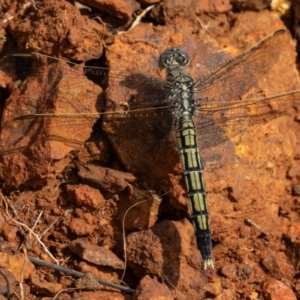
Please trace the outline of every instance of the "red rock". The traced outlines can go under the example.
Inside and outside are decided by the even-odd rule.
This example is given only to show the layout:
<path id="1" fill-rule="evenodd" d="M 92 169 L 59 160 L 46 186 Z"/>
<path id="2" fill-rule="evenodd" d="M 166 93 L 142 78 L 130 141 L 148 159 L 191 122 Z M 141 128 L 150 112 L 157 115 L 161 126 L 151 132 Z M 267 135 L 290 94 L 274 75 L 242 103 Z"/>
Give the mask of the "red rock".
<path id="1" fill-rule="evenodd" d="M 71 59 L 84 60 L 101 57 L 102 51 L 102 45 L 101 36 L 96 33 L 100 26 L 94 21 L 84 17 L 79 12 L 74 6 L 67 2 L 47 2 L 38 9 L 31 12 L 31 18 L 24 19 L 18 18 L 15 22 L 11 24 L 11 33 L 18 41 L 18 46 L 19 50 L 24 49 L 39 52 L 43 46 L 43 53 L 50 55 L 63 55 Z M 62 48 L 62 42 L 69 46 Z M 100 30 L 104 31 L 106 27 L 102 26 Z M 29 34 L 28 28 L 32 34 Z"/>
<path id="2" fill-rule="evenodd" d="M 240 10 L 250 10 L 259 11 L 265 9 L 266 9 L 269 7 L 270 3 L 267 2 L 269 1 L 257 0 L 246 0 L 248 1 L 240 0 L 234 0 L 230 2 L 234 8 Z"/>
<path id="3" fill-rule="evenodd" d="M 84 240 L 78 239 L 77 239 L 73 241 L 72 242 L 69 247 L 72 252 L 78 255 L 83 259 L 87 261 L 95 264 L 101 266 L 106 266 L 111 267 L 117 269 L 124 269 L 124 262 L 119 259 L 114 253 L 109 250 L 99 246 L 94 245 Z"/>
<path id="4" fill-rule="evenodd" d="M 92 273 L 87 273 L 86 275 L 81 278 L 80 278 L 75 282 L 75 286 L 78 288 L 85 289 L 83 288 L 95 289 L 95 290 L 103 288 L 104 287 L 100 284 Z"/>
<path id="5" fill-rule="evenodd" d="M 78 270 L 79 270 L 84 273 L 90 273 L 99 278 L 109 281 L 115 282 L 119 282 L 120 274 L 120 272 L 112 271 L 111 268 L 96 266 L 95 264 L 83 261 L 81 261 L 78 265 Z M 106 289 L 111 289 L 108 287 L 106 287 Z"/>
<path id="6" fill-rule="evenodd" d="M 4 268 L 0 268 L 0 295 L 11 295 L 17 284 L 16 278 L 15 278 L 13 274 L 6 269 Z"/>
<path id="7" fill-rule="evenodd" d="M 4 236 L 7 241 L 14 241 L 16 240 L 16 236 L 18 229 L 14 226 L 7 224 L 3 224 L 2 228 L 1 228 L 3 236 Z"/>
<path id="8" fill-rule="evenodd" d="M 289 257 L 283 252 L 276 253 L 276 252 L 272 250 L 268 250 L 262 255 L 263 257 L 261 260 L 261 264 L 263 265 L 265 270 L 267 270 L 269 274 L 271 274 L 274 279 L 280 280 L 284 277 L 287 280 L 292 281 L 294 276 L 294 269 Z"/>
<path id="9" fill-rule="evenodd" d="M 59 296 L 59 300 L 73 300 L 73 298 L 71 297 L 72 296 L 66 293 L 60 293 Z"/>
<path id="10" fill-rule="evenodd" d="M 300 185 L 292 184 L 291 188 L 292 186 L 292 192 L 294 196 L 300 196 Z"/>
<path id="11" fill-rule="evenodd" d="M 79 184 L 81 185 L 67 185 L 66 189 L 67 195 L 68 198 L 70 202 L 76 203 L 77 206 L 95 210 L 105 203 L 105 199 L 104 198 L 98 189 L 95 189 L 87 185 L 83 185 Z"/>
<path id="12" fill-rule="evenodd" d="M 40 295 L 44 295 L 53 296 L 63 289 L 63 287 L 62 285 L 58 283 L 54 283 L 40 280 L 39 275 L 38 275 L 34 273 L 32 274 L 31 275 L 31 284 L 32 288 L 36 293 Z"/>
<path id="13" fill-rule="evenodd" d="M 92 234 L 94 231 L 96 227 L 97 226 L 93 224 L 93 218 L 90 214 L 86 213 L 79 218 L 72 218 L 72 219 L 68 226 L 71 232 L 79 236 L 83 236 L 85 235 Z"/>
<path id="14" fill-rule="evenodd" d="M 138 277 L 143 277 L 149 273 L 160 278 L 164 278 L 164 280 L 168 286 L 172 286 L 172 290 L 174 294 L 179 293 L 187 299 L 199 297 L 205 293 L 203 288 L 204 284 L 204 278 L 202 272 L 200 272 L 200 253 L 194 248 L 192 248 L 194 236 L 193 228 L 191 223 L 186 220 L 181 222 L 169 221 L 164 221 L 147 230 L 142 231 L 129 234 L 127 238 L 127 253 L 128 263 L 131 268 Z"/>
<path id="15" fill-rule="evenodd" d="M 220 295 L 222 291 L 222 287 L 220 279 L 216 278 L 211 282 L 207 283 L 204 287 L 204 290 L 208 292 L 208 293 L 213 295 L 216 296 Z"/>
<path id="16" fill-rule="evenodd" d="M 119 292 L 107 291 L 79 291 L 81 292 L 76 292 L 76 299 L 77 297 L 81 300 L 98 300 L 102 299 L 109 300 L 128 300 L 128 297 L 125 295 L 120 294 Z"/>
<path id="17" fill-rule="evenodd" d="M 286 233 L 291 241 L 291 242 L 295 243 L 299 243 L 300 228 L 300 224 L 299 224 L 295 223 L 297 224 L 292 224 L 287 228 L 287 232 Z"/>
<path id="18" fill-rule="evenodd" d="M 171 292 L 167 286 L 167 285 L 160 283 L 154 278 L 152 278 L 148 275 L 147 275 L 140 281 L 135 294 L 133 300 L 173 300 L 174 298 Z"/>
<path id="19" fill-rule="evenodd" d="M 4 212 L 0 212 L 0 231 L 1 235 L 3 235 L 6 241 L 12 242 L 16 241 L 17 237 L 16 235 L 18 230 L 18 228 L 16 224 L 11 220 L 9 218 Z"/>
<path id="20" fill-rule="evenodd" d="M 288 176 L 292 178 L 292 177 L 299 176 L 300 174 L 300 165 L 295 163 L 289 168 L 288 172 Z"/>
<path id="21" fill-rule="evenodd" d="M 112 193 L 116 193 L 121 191 L 128 187 L 129 183 L 134 182 L 136 178 L 132 174 L 98 166 L 89 164 L 91 165 L 86 165 L 79 168 L 79 172 L 78 174 L 82 182 L 99 189 L 108 192 Z"/>
<path id="22" fill-rule="evenodd" d="M 58 300 L 72 300 L 73 299 L 69 294 L 65 293 L 60 293 L 59 296 Z"/>
<path id="23" fill-rule="evenodd" d="M 152 226 L 156 223 L 158 218 L 159 210 L 162 200 L 159 196 L 152 191 L 148 190 L 143 190 L 133 186 L 128 187 L 129 194 L 128 198 L 123 198 L 118 207 L 118 215 L 122 221 L 126 213 L 126 217 L 124 221 L 125 228 L 130 230 L 135 229 L 140 229 L 138 230 L 146 229 Z"/>
<path id="24" fill-rule="evenodd" d="M 113 16 L 120 19 L 127 21 L 131 19 L 133 15 L 140 7 L 138 3 L 132 0 L 128 1 L 116 0 L 107 0 L 103 1 L 95 0 L 82 0 L 84 1 L 80 1 L 88 6 L 96 8 Z"/>
<path id="25" fill-rule="evenodd" d="M 281 281 L 270 278 L 270 279 L 263 283 L 263 292 L 265 296 L 266 297 L 271 300 L 296 300 L 296 297 L 293 292 L 291 288 L 282 282 Z"/>
<path id="26" fill-rule="evenodd" d="M 21 278 L 26 279 L 27 279 L 36 271 L 34 266 L 29 260 L 25 258 L 24 254 L 20 253 L 15 255 L 10 255 L 6 253 L 1 253 L 0 251 L 0 267 L 7 269 L 8 271 L 12 273 L 18 282 L 20 282 Z M 25 269 L 24 267 L 25 264 Z"/>
<path id="27" fill-rule="evenodd" d="M 227 265 L 223 265 L 221 269 L 221 273 L 226 277 L 230 279 L 232 279 L 236 277 L 236 265 L 234 264 L 225 264 Z"/>
<path id="28" fill-rule="evenodd" d="M 228 0 L 224 1 L 220 0 L 214 1 L 204 0 L 206 1 L 201 1 L 201 5 L 198 5 L 199 12 L 212 13 L 225 13 L 231 10 L 232 8 L 231 1 Z"/>
<path id="29" fill-rule="evenodd" d="M 226 289 L 216 297 L 214 298 L 217 300 L 234 300 L 235 298 L 235 293 L 229 289 Z M 251 299 L 252 300 L 250 297 L 249 300 Z"/>

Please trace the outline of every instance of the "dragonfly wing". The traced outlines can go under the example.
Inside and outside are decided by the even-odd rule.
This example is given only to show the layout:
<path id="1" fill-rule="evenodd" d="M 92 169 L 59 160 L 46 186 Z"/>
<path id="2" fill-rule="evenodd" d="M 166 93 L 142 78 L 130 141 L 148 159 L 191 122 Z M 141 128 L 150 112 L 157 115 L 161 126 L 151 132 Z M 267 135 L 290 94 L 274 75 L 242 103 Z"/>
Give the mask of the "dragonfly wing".
<path id="1" fill-rule="evenodd" d="M 18 85 L 12 87 L 10 96 L 6 102 L 2 117 L 1 128 L 1 154 L 3 155 L 14 151 L 18 151 L 38 141 L 55 140 L 73 144 L 81 144 L 90 136 L 93 125 L 99 117 L 99 104 L 101 100 L 102 89 L 91 82 L 80 72 L 76 72 L 76 77 L 73 69 L 72 70 L 66 66 L 61 67 L 58 60 L 45 64 L 35 56 L 26 57 L 20 61 L 20 57 L 9 56 L 5 58 L 5 63 L 10 62 L 11 67 L 15 64 L 14 72 L 11 72 L 15 78 L 27 79 L 22 82 L 18 81 Z M 88 98 L 91 103 L 88 107 L 87 101 L 83 102 L 83 97 Z M 22 67 L 31 65 L 31 69 L 20 68 L 19 63 L 21 63 Z"/>
<path id="2" fill-rule="evenodd" d="M 286 30 L 278 30 L 269 35 L 248 50 L 234 58 L 223 62 L 223 63 L 197 79 L 196 84 L 199 96 L 202 102 L 212 103 L 223 102 L 221 103 L 235 101 L 243 96 L 253 88 L 259 88 L 258 83 L 268 75 L 274 65 L 285 52 L 284 49 L 289 45 L 290 36 Z"/>
<path id="3" fill-rule="evenodd" d="M 222 160 L 227 159 L 233 161 L 235 155 L 232 142 L 229 141 L 236 136 L 241 135 L 251 126 L 260 124 L 264 124 L 269 121 L 284 115 L 290 115 L 292 107 L 300 106 L 300 91 L 293 91 L 272 96 L 241 101 L 234 103 L 203 105 L 199 115 L 196 119 L 197 129 L 200 133 L 198 140 L 199 146 L 203 159 L 209 166 L 220 165 Z"/>
<path id="4" fill-rule="evenodd" d="M 94 125 L 105 109 L 105 103 L 100 84 L 105 84 L 106 77 L 109 73 L 110 83 L 115 91 L 113 100 L 117 103 L 126 104 L 128 108 L 134 107 L 143 110 L 158 98 L 157 102 L 163 103 L 166 98 L 163 93 L 163 83 L 159 80 L 148 78 L 139 74 L 129 74 L 125 72 L 113 71 L 103 68 L 89 66 L 84 68 L 80 65 L 39 54 L 19 53 L 2 58 L 0 70 L 4 78 L 0 81 L 5 88 L 13 79 L 18 82 L 20 86 L 15 86 L 15 91 L 11 90 L 11 97 L 6 101 L 1 126 L 2 131 L 1 142 L 2 155 L 8 151 L 21 149 L 25 144 L 19 142 L 28 138 L 28 131 L 39 131 L 38 138 L 59 140 L 76 147 L 83 144 L 88 138 Z M 94 129 L 100 132 L 100 127 Z M 124 111 L 124 106 L 119 108 Z M 48 124 L 46 129 L 44 124 Z"/>

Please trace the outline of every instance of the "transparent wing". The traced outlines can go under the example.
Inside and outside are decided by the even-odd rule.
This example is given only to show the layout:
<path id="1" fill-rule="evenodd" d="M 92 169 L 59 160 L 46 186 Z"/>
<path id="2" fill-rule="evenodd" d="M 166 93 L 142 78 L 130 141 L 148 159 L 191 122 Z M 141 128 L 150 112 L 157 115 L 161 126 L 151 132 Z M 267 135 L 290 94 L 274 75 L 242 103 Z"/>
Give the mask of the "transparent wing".
<path id="1" fill-rule="evenodd" d="M 258 82 L 262 80 L 267 75 L 278 60 L 280 56 L 284 55 L 284 50 L 288 45 L 290 38 L 287 30 L 282 29 L 274 32 L 260 41 L 248 50 L 230 60 L 225 61 L 220 65 L 211 70 L 207 73 L 199 77 L 196 81 L 196 85 L 199 96 L 202 100 L 202 102 L 217 103 L 217 102 L 226 103 L 236 101 L 242 96 L 246 94 L 251 88 L 258 88 Z"/>
<path id="2" fill-rule="evenodd" d="M 125 72 L 115 72 L 104 68 L 92 67 L 86 67 L 38 54 L 29 54 L 22 53 L 6 56 L 0 60 L 0 81 L 3 88 L 9 87 L 11 96 L 2 104 L 1 139 L 1 154 L 3 155 L 22 150 L 39 141 L 61 141 L 74 148 L 80 148 L 92 133 L 93 127 L 104 113 L 105 105 L 103 90 L 99 85 L 106 87 L 109 75 L 110 88 L 114 88 L 114 100 L 124 104 L 120 112 L 113 114 L 114 118 L 121 118 L 124 126 L 128 127 L 132 126 L 132 120 L 126 112 L 129 104 L 133 107 L 139 105 L 144 111 L 150 102 L 156 104 L 165 102 L 166 97 L 163 91 L 163 82 L 137 74 L 129 74 Z M 95 132 L 101 132 L 100 126 L 95 126 Z"/>
<path id="3" fill-rule="evenodd" d="M 252 98 L 250 94 L 247 100 L 240 99 L 252 90 L 256 93 L 259 88 L 259 82 L 264 80 L 280 57 L 284 55 L 284 50 L 287 46 L 290 38 L 287 30 L 278 30 L 269 35 L 248 50 L 234 58 L 223 62 L 223 63 L 197 79 L 196 83 L 200 112 L 195 121 L 196 125 L 198 129 L 200 138 L 198 142 L 202 155 L 203 160 L 208 162 L 215 161 L 218 165 L 221 160 L 223 153 L 227 146 L 226 142 L 236 135 L 241 133 L 249 126 L 260 123 L 279 116 L 287 112 L 288 108 L 294 103 L 299 102 L 299 91 L 267 97 L 262 97 L 258 94 Z"/>
<path id="4" fill-rule="evenodd" d="M 0 82 L 5 82 L 10 77 L 15 80 L 10 85 L 10 96 L 6 101 L 2 116 L 1 129 L 1 147 L 2 155 L 25 148 L 38 141 L 61 139 L 65 137 L 66 142 L 77 143 L 89 137 L 88 132 L 82 128 L 82 131 L 73 132 L 71 125 L 73 123 L 74 129 L 78 123 L 84 121 L 91 126 L 95 119 L 93 114 L 91 119 L 87 116 L 82 119 L 75 116 L 76 113 L 96 113 L 101 95 L 101 88 L 90 83 L 83 74 L 76 70 L 70 72 L 67 67 L 61 68 L 57 68 L 56 64 L 52 62 L 47 63 L 41 58 L 36 57 L 8 56 L 1 60 L 1 72 L 4 79 Z M 91 99 L 89 108 L 83 104 L 81 96 L 87 96 Z M 85 95 L 83 93 L 83 87 L 85 90 Z M 35 115 L 39 115 L 39 117 L 32 117 Z"/>
<path id="5" fill-rule="evenodd" d="M 247 128 L 253 125 L 263 124 L 273 119 L 290 113 L 290 109 L 300 105 L 300 90 L 265 97 L 227 103 L 205 104 L 201 106 L 200 112 L 196 119 L 196 126 L 199 134 L 198 143 L 202 159 L 207 163 L 206 167 L 210 166 L 214 167 L 220 164 L 223 159 L 223 155 L 232 156 L 224 158 L 228 160 L 234 159 L 234 150 L 228 142 L 237 135 L 244 133 Z M 232 153 L 222 154 L 228 150 Z"/>
<path id="6" fill-rule="evenodd" d="M 90 66 L 86 67 L 38 54 L 17 54 L 4 57 L 0 62 L 0 75 L 2 87 L 9 87 L 11 95 L 2 107 L 1 136 L 1 156 L 26 149 L 38 141 L 60 141 L 76 149 L 81 147 L 92 133 L 102 132 L 98 122 L 103 115 L 103 127 L 110 136 L 116 150 L 121 151 L 120 143 L 125 140 L 124 152 L 137 150 L 131 145 L 138 145 L 142 154 L 160 145 L 163 140 L 169 139 L 175 147 L 174 130 L 174 120 L 169 102 L 170 94 L 164 90 L 164 81 L 140 74 Z M 198 92 L 200 113 L 194 119 L 199 134 L 198 141 L 202 157 L 208 163 L 212 161 L 220 162 L 230 139 L 234 136 L 244 131 L 247 126 L 273 118 L 285 113 L 293 103 L 299 102 L 299 91 L 268 97 L 239 100 L 250 88 L 257 87 L 257 82 L 271 70 L 272 66 L 278 59 L 289 38 L 285 29 L 273 33 L 239 56 L 222 64 L 196 80 Z M 103 88 L 109 86 L 104 96 Z"/>

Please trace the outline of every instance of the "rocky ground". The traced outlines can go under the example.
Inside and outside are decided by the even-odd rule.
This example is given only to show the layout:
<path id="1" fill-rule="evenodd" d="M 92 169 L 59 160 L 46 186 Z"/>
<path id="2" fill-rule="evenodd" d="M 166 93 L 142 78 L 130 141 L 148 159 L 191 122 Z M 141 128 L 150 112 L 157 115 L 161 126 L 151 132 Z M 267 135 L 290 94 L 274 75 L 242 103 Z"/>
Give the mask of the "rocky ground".
<path id="1" fill-rule="evenodd" d="M 223 160 L 207 160 L 205 178 L 211 224 L 215 270 L 203 270 L 201 256 L 196 247 L 193 227 L 190 221 L 182 169 L 172 132 L 159 139 L 153 128 L 149 131 L 150 120 L 157 127 L 166 126 L 160 119 L 129 122 L 106 122 L 104 116 L 102 125 L 93 115 L 84 123 L 73 115 L 79 112 L 94 113 L 110 109 L 122 109 L 134 96 L 115 82 L 119 75 L 128 76 L 128 84 L 135 82 L 134 89 L 139 90 L 141 80 L 129 74 L 142 74 L 160 79 L 166 75 L 158 69 L 157 58 L 168 47 L 179 47 L 189 53 L 192 61 L 190 71 L 193 76 L 205 74 L 224 61 L 244 51 L 275 30 L 286 28 L 291 32 L 290 38 L 280 40 L 269 55 L 264 55 L 252 65 L 259 70 L 269 65 L 273 68 L 255 80 L 256 88 L 238 96 L 236 100 L 256 94 L 267 96 L 299 89 L 299 77 L 296 64 L 297 1 L 291 10 L 284 1 L 271 7 L 263 1 L 139 1 L 82 1 L 84 7 L 65 1 L 6 1 L 1 3 L 1 50 L 1 57 L 16 51 L 32 51 L 78 63 L 90 61 L 93 65 L 111 68 L 114 75 L 105 82 L 91 82 L 81 71 L 81 67 L 56 69 L 54 60 L 41 58 L 42 63 L 47 60 L 47 67 L 38 69 L 22 82 L 14 77 L 12 69 L 20 68 L 25 73 L 24 59 L 10 68 L 4 59 L 0 60 L 1 137 L 0 162 L 0 299 L 90 299 L 249 299 L 291 300 L 300 298 L 299 263 L 300 231 L 300 177 L 299 92 L 281 102 L 273 101 L 268 114 L 257 118 L 244 118 L 244 123 L 226 133 L 230 138 L 222 149 Z M 11 121 L 17 116 L 32 113 L 37 107 L 42 111 L 45 107 L 56 113 L 71 112 L 71 117 L 42 118 L 33 124 L 30 120 Z M 250 79 L 251 66 L 245 67 L 238 75 Z M 142 85 L 152 99 L 155 92 Z M 228 86 L 223 90 L 234 94 L 233 86 Z M 209 158 L 213 147 L 202 153 Z M 104 96 L 103 88 L 112 87 Z"/>

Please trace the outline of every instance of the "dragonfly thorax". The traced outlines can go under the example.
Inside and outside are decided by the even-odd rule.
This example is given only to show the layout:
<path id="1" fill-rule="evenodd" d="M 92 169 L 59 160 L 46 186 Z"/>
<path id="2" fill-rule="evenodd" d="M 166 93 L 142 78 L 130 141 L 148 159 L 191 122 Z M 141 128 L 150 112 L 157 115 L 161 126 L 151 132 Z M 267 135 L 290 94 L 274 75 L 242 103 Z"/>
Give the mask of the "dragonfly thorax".
<path id="1" fill-rule="evenodd" d="M 173 97 L 172 102 L 173 111 L 172 113 L 178 118 L 182 118 L 183 116 L 187 116 L 190 118 L 193 116 L 197 115 L 199 109 L 192 94 L 186 91 L 177 94 Z"/>

